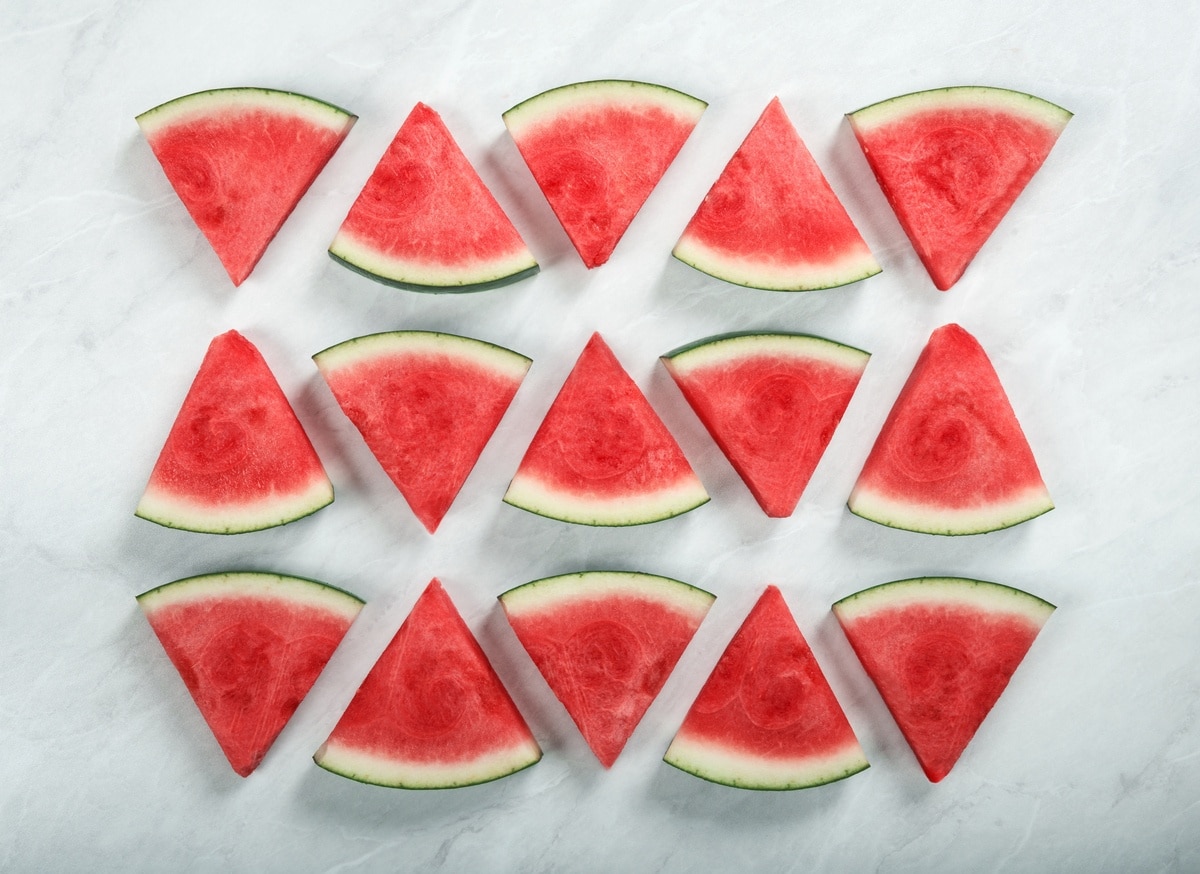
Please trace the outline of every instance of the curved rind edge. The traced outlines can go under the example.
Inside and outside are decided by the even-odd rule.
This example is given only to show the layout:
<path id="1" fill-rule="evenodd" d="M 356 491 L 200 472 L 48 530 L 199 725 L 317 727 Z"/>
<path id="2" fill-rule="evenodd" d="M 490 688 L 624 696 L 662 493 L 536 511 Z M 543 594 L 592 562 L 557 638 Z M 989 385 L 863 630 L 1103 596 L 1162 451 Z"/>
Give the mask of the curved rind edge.
<path id="1" fill-rule="evenodd" d="M 980 606 L 987 603 L 1023 605 L 1029 608 L 1009 612 L 1019 612 L 1042 623 L 1058 608 L 1048 601 L 1025 590 L 1005 584 L 965 577 L 931 575 L 892 581 L 868 587 L 836 601 L 830 608 L 840 620 L 851 621 L 855 618 L 895 604 L 952 600 Z"/>
<path id="2" fill-rule="evenodd" d="M 135 120 L 144 128 L 147 122 L 153 122 L 152 116 L 161 113 L 166 116 L 172 115 L 174 109 L 186 110 L 189 105 L 207 99 L 218 105 L 220 96 L 245 95 L 259 94 L 276 101 L 303 101 L 326 110 L 337 116 L 343 117 L 347 123 L 347 129 L 358 119 L 357 115 L 337 105 L 321 99 L 297 92 L 254 86 L 237 86 L 222 88 L 201 90 L 180 96 L 159 104 L 135 116 Z"/>
<path id="3" fill-rule="evenodd" d="M 677 735 L 664 755 L 664 762 L 684 772 L 709 782 L 745 790 L 770 791 L 789 791 L 814 787 L 837 782 L 867 770 L 870 765 L 857 742 L 848 754 L 832 756 L 820 767 L 806 766 L 790 769 L 787 762 L 756 756 L 740 756 L 717 749 L 715 745 L 693 741 Z M 758 776 L 749 776 L 747 772 L 758 770 Z M 727 760 L 714 765 L 714 758 Z"/>
<path id="4" fill-rule="evenodd" d="M 544 90 L 514 105 L 500 115 L 511 131 L 510 118 L 515 124 L 520 124 L 520 117 L 544 102 L 551 100 L 555 97 L 565 97 L 570 91 L 578 91 L 584 94 L 591 92 L 596 93 L 612 86 L 628 86 L 640 93 L 649 94 L 657 92 L 663 95 L 667 102 L 681 106 L 690 106 L 693 110 L 692 114 L 698 118 L 708 106 L 707 102 L 692 95 L 669 86 L 637 80 L 619 79 L 595 79 L 571 83 Z M 578 101 L 563 100 L 566 106 Z"/>
<path id="5" fill-rule="evenodd" d="M 365 600 L 345 589 L 312 578 L 270 571 L 240 570 L 225 570 L 189 576 L 171 581 L 145 591 L 134 597 L 147 612 L 155 609 L 154 602 L 161 600 L 176 602 L 168 596 L 182 591 L 188 594 L 210 582 L 218 585 L 223 581 L 248 580 L 281 582 L 287 589 L 302 585 L 302 590 L 311 590 L 326 595 L 335 594 L 355 603 L 360 608 L 365 605 Z M 177 600 L 184 601 L 186 596 Z"/>
<path id="6" fill-rule="evenodd" d="M 575 584 L 594 584 L 604 579 L 616 579 L 629 582 L 630 586 L 620 588 L 645 593 L 647 584 L 654 587 L 654 591 L 675 596 L 658 599 L 666 603 L 682 603 L 685 599 L 704 606 L 705 612 L 716 600 L 716 595 L 704 589 L 671 577 L 638 571 L 608 570 L 601 569 L 563 573 L 541 578 L 510 588 L 496 597 L 507 610 L 521 610 L 521 601 L 526 601 L 530 607 L 536 609 L 548 601 L 565 602 L 573 598 L 554 598 L 560 593 L 555 590 L 565 587 L 570 588 Z M 589 591 L 572 593 L 586 598 L 595 592 L 589 586 Z"/>
<path id="7" fill-rule="evenodd" d="M 970 94 L 985 95 L 995 98 L 1003 98 L 1006 104 L 1016 107 L 1027 101 L 1026 105 L 1036 107 L 1039 111 L 1028 114 L 1044 118 L 1058 117 L 1063 127 L 1073 116 L 1072 112 L 1057 104 L 1027 92 L 987 85 L 963 85 L 928 89 L 904 93 L 869 104 L 845 114 L 853 125 L 871 124 L 871 115 L 885 115 L 885 108 L 903 109 L 906 104 L 935 103 L 940 95 L 946 99 Z M 897 111 L 895 117 L 902 117 L 907 113 Z"/>
<path id="8" fill-rule="evenodd" d="M 531 767 L 541 760 L 543 753 L 533 736 L 528 741 L 492 758 L 505 764 L 464 769 L 460 766 L 426 767 L 404 763 L 400 764 L 379 757 L 356 753 L 349 750 L 331 750 L 328 741 L 320 746 L 313 756 L 313 761 L 320 767 L 330 772 L 357 782 L 389 788 L 424 790 L 461 788 L 493 782 Z M 390 776 L 379 773 L 384 769 L 392 768 Z M 411 776 L 423 772 L 423 778 Z"/>
<path id="9" fill-rule="evenodd" d="M 152 489 L 148 487 L 135 509 L 134 515 L 167 528 L 206 534 L 232 535 L 264 530 L 288 524 L 311 515 L 332 503 L 335 497 L 332 484 L 327 477 L 319 485 L 324 487 L 311 489 L 312 500 L 295 501 L 282 517 L 278 511 L 266 512 L 261 511 L 234 516 L 228 512 L 218 513 L 197 512 L 192 502 L 163 499 L 152 494 Z M 277 499 L 258 503 L 273 508 L 281 506 L 285 503 Z M 220 523 L 221 518 L 234 520 Z"/>

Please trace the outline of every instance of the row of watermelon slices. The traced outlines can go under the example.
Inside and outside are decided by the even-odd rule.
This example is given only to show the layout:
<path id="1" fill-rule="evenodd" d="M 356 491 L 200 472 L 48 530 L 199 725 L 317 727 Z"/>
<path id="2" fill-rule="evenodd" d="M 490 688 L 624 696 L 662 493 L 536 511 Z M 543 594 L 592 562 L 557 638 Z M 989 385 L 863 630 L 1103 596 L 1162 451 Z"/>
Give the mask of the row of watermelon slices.
<path id="1" fill-rule="evenodd" d="M 496 780 L 539 762 L 543 752 L 496 672 L 438 579 L 432 580 L 375 664 L 314 759 L 329 771 L 367 783 L 408 788 L 448 788 Z M 312 580 L 243 571 L 191 577 L 143 593 L 137 600 L 232 766 L 243 777 L 254 771 L 316 680 L 364 604 L 353 595 Z M 999 584 L 956 578 L 920 578 L 874 586 L 836 602 L 832 610 L 930 781 L 938 782 L 950 771 L 999 697 L 1054 608 L 1039 597 Z M 715 596 L 677 580 L 632 572 L 587 572 L 542 579 L 507 591 L 498 598 L 517 638 L 605 768 L 614 763 L 706 616 Z M 664 756 L 666 762 L 708 780 L 746 789 L 793 789 L 825 784 L 865 770 L 869 765 L 853 730 L 777 587 L 768 585 L 717 662 Z"/>
<path id="2" fill-rule="evenodd" d="M 976 340 L 956 324 L 935 331 L 889 415 L 847 503 L 853 513 L 893 527 L 940 534 L 976 533 L 1007 527 L 1045 512 L 1053 506 L 1027 441 L 988 357 Z M 504 415 L 529 368 L 529 358 L 483 341 L 432 332 L 400 331 L 358 337 L 317 353 L 313 359 L 334 397 L 428 532 L 435 532 Z M 135 513 L 166 526 L 204 532 L 234 533 L 282 524 L 314 512 L 333 501 L 332 485 L 307 435 L 260 353 L 244 336 L 232 330 L 214 339 L 161 451 Z M 808 334 L 729 334 L 682 347 L 661 359 L 689 403 L 769 517 L 790 516 L 832 437 L 868 363 L 869 353 Z M 537 430 L 503 498 L 509 504 L 562 521 L 603 526 L 642 524 L 677 515 L 709 501 L 709 496 L 670 432 L 598 333 L 591 337 Z"/>
<path id="3" fill-rule="evenodd" d="M 992 87 L 954 87 L 903 95 L 848 114 L 851 127 L 881 188 L 939 290 L 954 284 L 1046 158 L 1072 113 L 1034 96 Z M 209 90 L 171 100 L 136 118 L 175 190 L 237 286 L 248 276 L 291 211 L 348 134 L 357 117 L 328 103 L 288 92 L 251 88 Z M 538 262 L 435 111 L 418 102 L 381 158 L 328 248 L 335 261 L 381 282 L 425 292 L 491 289 L 535 274 Z M 695 127 L 708 104 L 671 88 L 639 82 L 605 80 L 576 83 L 541 93 L 503 113 L 504 122 L 541 191 L 587 267 L 603 265 Z M 776 97 L 770 102 L 695 212 L 674 249 L 674 256 L 706 273 L 741 286 L 790 291 L 835 287 L 867 278 L 881 269 Z"/>

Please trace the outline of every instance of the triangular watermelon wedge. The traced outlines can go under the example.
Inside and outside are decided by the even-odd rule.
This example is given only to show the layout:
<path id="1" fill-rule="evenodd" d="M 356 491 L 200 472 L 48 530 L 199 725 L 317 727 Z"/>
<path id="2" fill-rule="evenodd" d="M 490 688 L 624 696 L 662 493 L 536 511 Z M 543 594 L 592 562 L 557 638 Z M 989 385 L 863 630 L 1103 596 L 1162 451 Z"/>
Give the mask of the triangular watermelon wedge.
<path id="1" fill-rule="evenodd" d="M 216 253 L 236 287 L 244 282 L 292 210 L 345 138 L 357 117 L 331 104 L 295 93 L 259 88 L 234 88 L 205 91 L 180 97 L 140 114 L 136 120 L 175 191 Z"/>
<path id="2" fill-rule="evenodd" d="M 761 595 L 717 663 L 664 756 L 665 762 L 704 779 L 744 789 L 787 790 L 826 784 L 866 770 L 868 761 L 843 711 L 777 587 L 769 586 Z"/>
<path id="3" fill-rule="evenodd" d="M 605 263 L 635 216 L 674 159 L 708 105 L 704 101 L 664 86 L 624 80 L 599 80 L 566 85 L 538 94 L 503 113 L 504 122 L 533 176 L 588 269 Z"/>
<path id="4" fill-rule="evenodd" d="M 503 497 L 507 503 L 547 517 L 573 523 L 603 526 L 622 526 L 649 523 L 684 513 L 706 502 L 710 498 L 671 434 L 598 333 L 591 337 L 544 418 Z"/>
<path id="5" fill-rule="evenodd" d="M 847 502 L 852 513 L 888 526 L 927 533 L 953 535 L 981 533 L 1008 527 L 1050 511 L 1054 506 L 1027 441 L 994 368 L 976 338 L 955 323 L 934 330 L 886 420 Z"/>
<path id="6" fill-rule="evenodd" d="M 814 336 L 788 333 L 735 333 L 702 340 L 666 354 L 661 360 L 693 409 L 769 517 L 790 516 L 841 420 L 868 362 L 870 353 Z"/>
<path id="7" fill-rule="evenodd" d="M 593 571 L 541 579 L 510 590 L 499 597 L 509 623 L 557 698 L 561 701 L 596 756 L 606 768 L 611 767 L 664 684 L 716 598 L 709 593 L 673 579 L 640 573 Z"/>
<path id="8" fill-rule="evenodd" d="M 938 289 L 946 290 L 955 284 L 1044 161 L 1073 114 L 1063 108 L 1033 96 L 1004 89 L 977 86 L 944 88 L 903 95 L 851 112 L 847 117 L 867 160 L 903 228 Z"/>
<path id="9" fill-rule="evenodd" d="M 434 533 L 495 430 L 531 365 L 530 359 L 501 347 L 462 336 L 422 331 L 400 331 L 370 335 L 346 341 L 312 356 L 342 409 L 362 434 L 365 442 L 427 530 Z"/>
<path id="10" fill-rule="evenodd" d="M 938 782 L 948 774 L 993 707 L 1055 607 L 1026 592 L 999 584 L 959 578 L 918 578 L 872 587 L 838 601 L 832 608 L 849 641 L 878 690 L 930 781 Z"/>
<path id="11" fill-rule="evenodd" d="M 333 501 L 333 487 L 299 420 L 258 350 L 237 331 L 229 331 L 213 339 L 165 442 L 135 515 L 168 527 L 208 533 L 231 534 L 278 526 L 310 514 Z"/>
<path id="12" fill-rule="evenodd" d="M 540 748 L 501 681 L 440 582 L 436 578 L 430 582 L 395 635 L 364 680 L 326 742 L 315 752 L 314 761 L 324 769 L 361 782 L 410 789 L 453 788 L 496 780 L 535 764 L 542 757 Z"/>
<path id="13" fill-rule="evenodd" d="M 735 284 L 768 290 L 802 291 L 842 286 L 879 273 L 881 268 L 790 121 L 778 98 L 773 98 L 699 206 L 674 249 L 674 257 L 706 273 Z"/>
<path id="14" fill-rule="evenodd" d="M 489 289 L 530 277 L 540 269 L 531 252 L 435 111 L 421 102 L 408 115 L 347 215 L 329 249 L 334 260 L 370 278 L 397 287 L 426 292 L 462 292 Z"/>
<path id="15" fill-rule="evenodd" d="M 236 773 L 244 777 L 253 772 L 317 678 L 364 604 L 347 592 L 308 579 L 264 573 L 230 572 L 186 578 L 151 590 L 136 597 L 141 608 Z"/>

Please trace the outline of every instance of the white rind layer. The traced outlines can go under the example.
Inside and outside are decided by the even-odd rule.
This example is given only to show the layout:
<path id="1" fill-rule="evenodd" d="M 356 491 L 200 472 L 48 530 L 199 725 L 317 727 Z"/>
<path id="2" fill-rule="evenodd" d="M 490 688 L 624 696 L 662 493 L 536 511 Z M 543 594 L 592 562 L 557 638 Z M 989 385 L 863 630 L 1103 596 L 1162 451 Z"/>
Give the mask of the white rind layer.
<path id="1" fill-rule="evenodd" d="M 329 771 L 360 782 L 396 788 L 421 789 L 453 788 L 484 783 L 504 777 L 533 765 L 540 760 L 542 753 L 536 742 L 531 738 L 510 748 L 493 752 L 468 762 L 437 763 L 402 761 L 350 748 L 331 740 L 322 745 L 313 756 L 315 763 Z"/>
<path id="2" fill-rule="evenodd" d="M 271 573 L 235 571 L 203 575 L 178 580 L 148 591 L 136 597 L 148 617 L 161 610 L 187 604 L 234 598 L 272 600 L 310 607 L 341 616 L 348 621 L 353 621 L 363 607 L 363 601 L 350 593 L 314 580 Z"/>
<path id="3" fill-rule="evenodd" d="M 651 523 L 680 515 L 708 502 L 710 498 L 700 481 L 694 475 L 673 486 L 642 494 L 608 499 L 565 492 L 546 485 L 540 479 L 519 473 L 513 478 L 503 499 L 506 503 L 545 517 L 571 523 L 598 526 L 629 526 Z"/>
<path id="4" fill-rule="evenodd" d="M 456 360 L 473 363 L 485 370 L 515 382 L 523 381 L 531 365 L 531 359 L 509 349 L 479 340 L 452 334 L 422 331 L 396 331 L 371 334 L 345 341 L 315 354 L 313 358 L 322 374 L 328 376 L 333 375 L 344 369 L 352 369 L 365 363 L 392 356 L 425 355 L 443 355 Z"/>
<path id="5" fill-rule="evenodd" d="M 148 485 L 135 511 L 136 516 L 167 527 L 203 533 L 232 534 L 265 529 L 285 524 L 311 514 L 331 503 L 334 498 L 332 483 L 323 475 L 315 478 L 306 490 L 287 496 L 270 496 L 251 503 L 235 504 L 215 504 L 193 501 Z"/>
<path id="6" fill-rule="evenodd" d="M 847 502 L 848 509 L 854 514 L 886 526 L 923 533 L 946 535 L 964 535 L 984 533 L 1010 527 L 1052 510 L 1055 506 L 1044 486 L 1030 487 L 1005 501 L 977 507 L 955 508 L 894 499 L 863 485 L 855 485 Z"/>
<path id="7" fill-rule="evenodd" d="M 500 285 L 538 269 L 539 265 L 528 248 L 524 247 L 500 259 L 482 260 L 467 264 L 443 264 L 388 257 L 347 231 L 339 230 L 329 248 L 330 254 L 356 269 L 389 283 L 437 290 L 470 289 L 474 287 Z"/>
<path id="8" fill-rule="evenodd" d="M 673 766 L 709 781 L 739 788 L 763 790 L 791 790 L 821 785 L 843 779 L 866 769 L 869 765 L 861 746 L 855 741 L 828 755 L 819 758 L 791 759 L 768 757 L 741 751 L 726 745 L 687 736 L 681 732 L 673 739 L 663 759 Z"/>
<path id="9" fill-rule="evenodd" d="M 569 84 L 543 92 L 520 103 L 503 113 L 503 121 L 513 137 L 519 141 L 524 132 L 570 112 L 583 111 L 590 106 L 613 106 L 655 108 L 670 112 L 690 125 L 695 125 L 707 106 L 706 102 L 665 86 L 629 80 L 597 80 Z"/>
<path id="10" fill-rule="evenodd" d="M 1001 584 L 965 578 L 947 577 L 925 577 L 896 581 L 869 588 L 836 602 L 831 608 L 841 624 L 847 625 L 867 616 L 917 606 L 943 605 L 967 607 L 991 614 L 1005 613 L 1023 617 L 1040 629 L 1055 609 L 1054 605 L 1025 591 Z"/>
<path id="11" fill-rule="evenodd" d="M 704 245 L 700 240 L 685 233 L 673 249 L 674 257 L 703 272 L 716 278 L 741 286 L 772 291 L 809 291 L 838 287 L 862 280 L 881 272 L 881 267 L 869 251 L 857 252 L 827 263 L 775 263 L 763 258 L 752 258 L 733 255 L 720 249 Z"/>
<path id="12" fill-rule="evenodd" d="M 168 101 L 141 114 L 135 119 L 149 140 L 162 131 L 176 124 L 188 123 L 196 119 L 235 112 L 265 111 L 276 115 L 301 118 L 315 126 L 322 127 L 340 135 L 347 131 L 356 119 L 354 115 L 338 107 L 320 100 L 291 92 L 268 89 L 243 87 L 209 90 L 187 95 Z"/>
<path id="13" fill-rule="evenodd" d="M 721 336 L 676 350 L 663 356 L 663 360 L 669 371 L 682 378 L 686 378 L 697 371 L 755 358 L 811 360 L 818 360 L 838 368 L 861 372 L 865 367 L 871 355 L 863 350 L 811 335 L 780 333 L 741 333 Z"/>
<path id="14" fill-rule="evenodd" d="M 507 616 L 519 618 L 552 611 L 562 606 L 577 603 L 583 600 L 604 600 L 614 596 L 625 596 L 654 601 L 691 617 L 697 624 L 704 619 L 716 597 L 711 593 L 674 579 L 637 572 L 603 571 L 588 571 L 540 579 L 509 590 L 498 597 Z"/>
<path id="15" fill-rule="evenodd" d="M 1005 114 L 1018 114 L 1053 130 L 1061 131 L 1072 117 L 1072 113 L 1061 107 L 1027 93 L 986 86 L 959 86 L 910 93 L 876 103 L 850 113 L 847 117 L 855 131 L 869 132 L 929 111 L 988 110 Z"/>

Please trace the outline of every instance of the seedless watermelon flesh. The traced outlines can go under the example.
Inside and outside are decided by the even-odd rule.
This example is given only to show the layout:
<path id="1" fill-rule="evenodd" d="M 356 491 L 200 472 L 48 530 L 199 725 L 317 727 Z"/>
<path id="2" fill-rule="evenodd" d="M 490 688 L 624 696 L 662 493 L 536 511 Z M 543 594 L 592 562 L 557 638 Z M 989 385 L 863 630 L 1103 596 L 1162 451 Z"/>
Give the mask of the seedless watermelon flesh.
<path id="1" fill-rule="evenodd" d="M 948 774 L 997 701 L 1055 607 L 1044 600 L 1017 589 L 993 583 L 959 578 L 920 578 L 894 582 L 867 589 L 835 603 L 832 608 L 849 641 L 914 752 L 930 782 L 938 782 Z"/>
<path id="2" fill-rule="evenodd" d="M 407 117 L 359 195 L 328 250 L 334 259 L 353 270 L 388 285 L 419 291 L 475 291 L 502 286 L 537 273 L 539 265 L 512 224 L 433 108 L 419 102 Z"/>
<path id="3" fill-rule="evenodd" d="M 329 737 L 313 758 L 324 769 L 361 782 L 410 789 L 453 788 L 499 779 L 535 764 L 542 757 L 540 748 L 495 671 L 440 582 L 436 578 L 430 582 L 399 629 L 361 685 Z"/>
<path id="4" fill-rule="evenodd" d="M 934 330 L 890 412 L 849 497 L 848 506 L 853 513 L 888 526 L 932 534 L 959 535 L 987 532 L 1015 525 L 1053 509 L 1053 503 L 1024 434 L 992 364 L 976 339 L 955 323 Z"/>
<path id="5" fill-rule="evenodd" d="M 576 83 L 549 90 L 520 103 L 503 114 L 504 122 L 533 176 L 588 269 L 605 263 L 638 211 L 667 170 L 707 107 L 705 102 L 665 86 L 622 80 L 602 80 Z"/>
<path id="6" fill-rule="evenodd" d="M 707 780 L 744 789 L 789 790 L 826 784 L 865 770 L 869 764 L 854 732 L 777 587 L 768 586 L 730 642 L 692 706 L 663 758 L 667 763 Z"/>
<path id="7" fill-rule="evenodd" d="M 258 350 L 237 331 L 229 331 L 213 339 L 165 442 L 135 514 L 167 527 L 207 533 L 231 534 L 278 526 L 310 514 L 333 501 L 333 487 L 298 418 Z"/>
<path id="8" fill-rule="evenodd" d="M 846 285 L 881 272 L 878 264 L 786 114 L 778 98 L 771 101 L 705 197 L 674 248 L 675 257 L 708 274 L 739 285 L 778 291 L 804 291 Z"/>
<path id="9" fill-rule="evenodd" d="M 1028 94 L 992 87 L 951 87 L 908 94 L 865 107 L 847 116 L 854 133 L 889 203 L 938 289 L 946 290 L 955 284 L 1044 161 L 1073 114 L 1063 108 Z"/>
<path id="10" fill-rule="evenodd" d="M 707 502 L 710 498 L 673 437 L 598 333 L 591 337 L 540 425 L 503 498 L 508 503 L 537 514 L 567 522 L 601 526 L 622 526 L 648 523 L 681 514 Z"/>
<path id="11" fill-rule="evenodd" d="M 870 357 L 867 352 L 814 336 L 785 333 L 742 333 L 719 336 L 685 346 L 662 357 L 662 362 L 706 428 L 769 517 L 786 517 L 791 515 L 844 414 Z"/>
<path id="12" fill-rule="evenodd" d="M 362 601 L 347 592 L 308 579 L 257 572 L 227 572 L 193 577 L 169 583 L 139 595 L 137 601 L 235 772 L 244 777 L 256 768 L 315 681 L 363 606 Z"/>
<path id="13" fill-rule="evenodd" d="M 353 422 L 376 458 L 430 534 L 436 531 L 508 407 L 531 364 L 529 359 L 507 349 L 467 337 L 423 331 L 396 331 L 352 339 L 316 354 L 313 359 L 347 417 Z"/>
<path id="14" fill-rule="evenodd" d="M 715 599 L 712 594 L 672 579 L 642 573 L 594 571 L 546 578 L 512 589 L 499 596 L 504 612 L 516 635 L 604 767 L 611 767 L 663 686 Z"/>
<path id="15" fill-rule="evenodd" d="M 326 102 L 294 93 L 260 88 L 232 88 L 206 91 L 180 97 L 137 116 L 137 122 L 176 193 L 216 253 L 236 287 L 246 279 L 290 213 L 345 138 L 357 117 Z"/>

